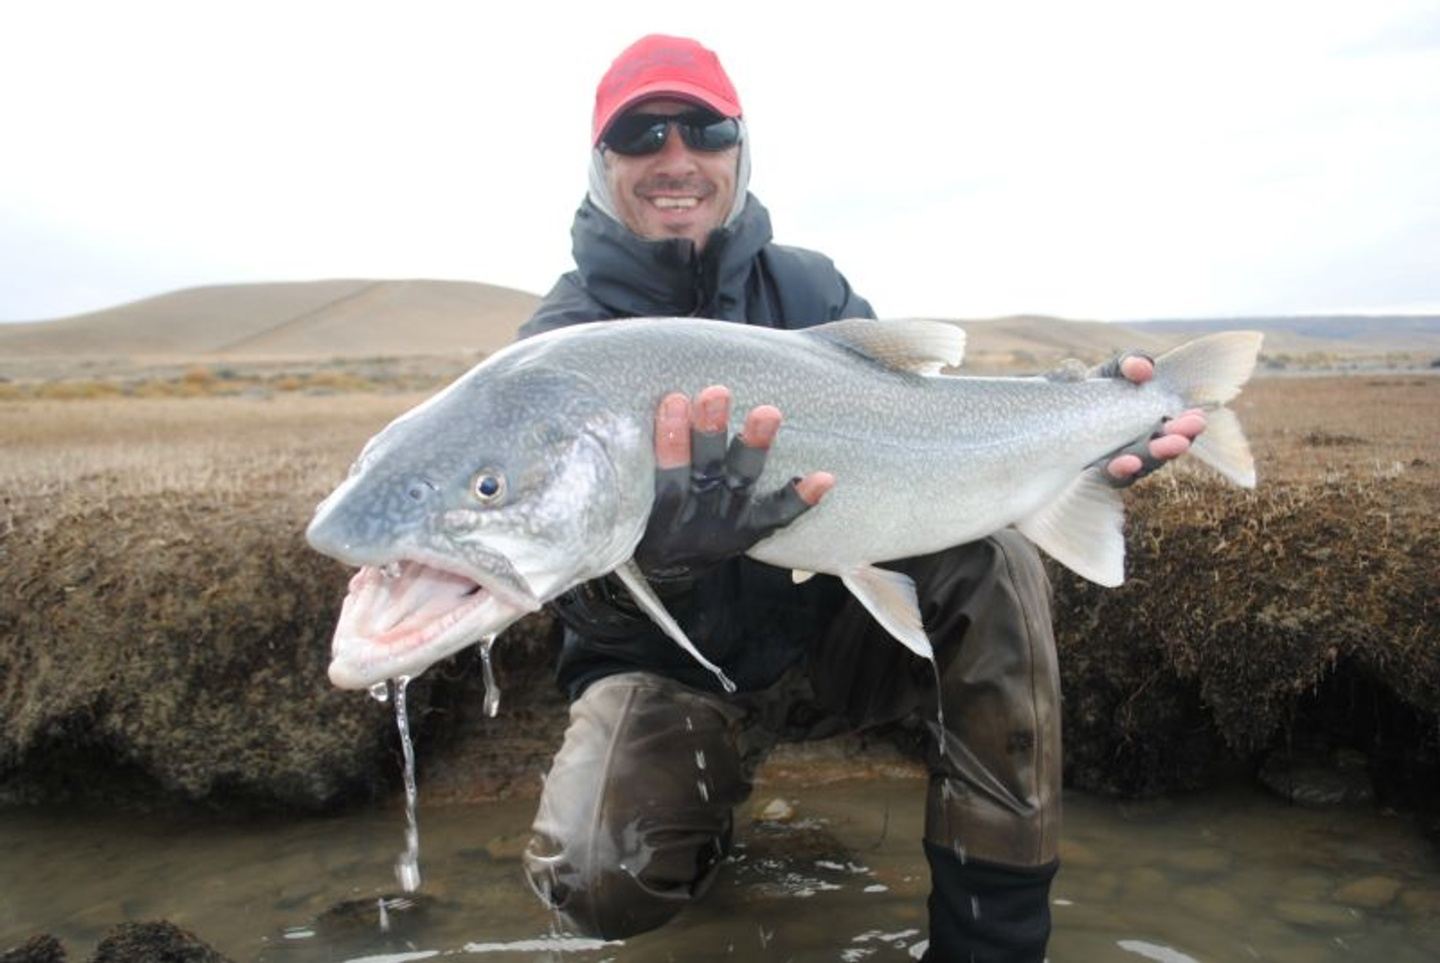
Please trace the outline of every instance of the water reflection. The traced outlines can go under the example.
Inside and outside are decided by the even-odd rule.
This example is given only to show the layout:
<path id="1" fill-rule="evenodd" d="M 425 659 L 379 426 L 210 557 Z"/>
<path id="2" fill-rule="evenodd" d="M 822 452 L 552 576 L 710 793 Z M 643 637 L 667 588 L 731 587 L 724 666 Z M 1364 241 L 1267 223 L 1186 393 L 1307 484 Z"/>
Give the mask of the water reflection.
<path id="1" fill-rule="evenodd" d="M 44 929 L 67 941 L 73 958 L 84 958 L 104 931 L 119 921 L 168 918 L 193 931 L 236 960 L 287 963 L 350 960 L 372 963 L 469 956 L 523 960 L 908 960 L 923 953 L 928 879 L 920 846 L 924 786 L 917 780 L 760 790 L 742 816 L 736 854 L 706 901 L 661 930 L 617 945 L 565 934 L 525 886 L 518 864 L 534 802 L 426 809 L 427 876 L 418 894 L 397 893 L 391 870 L 397 810 L 323 820 L 231 827 L 93 814 L 9 811 L 0 823 L 0 950 Z M 1054 891 L 1052 963 L 1211 963 L 1248 959 L 1300 963 L 1433 960 L 1440 948 L 1440 870 L 1433 850 L 1401 816 L 1307 812 L 1249 792 L 1231 792 L 1124 806 L 1068 794 L 1063 866 Z"/>

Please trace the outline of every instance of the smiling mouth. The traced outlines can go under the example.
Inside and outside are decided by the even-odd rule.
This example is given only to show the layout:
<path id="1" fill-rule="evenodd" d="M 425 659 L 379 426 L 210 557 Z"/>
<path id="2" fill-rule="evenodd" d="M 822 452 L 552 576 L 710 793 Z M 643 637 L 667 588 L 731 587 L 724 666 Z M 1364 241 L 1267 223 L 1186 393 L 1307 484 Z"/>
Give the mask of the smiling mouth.
<path id="1" fill-rule="evenodd" d="M 393 677 L 417 675 L 436 661 L 513 623 L 526 609 L 505 600 L 473 578 L 414 560 L 398 559 L 383 566 L 364 566 L 352 577 L 334 634 L 329 678 L 340 688 L 359 689 Z"/>
<path id="2" fill-rule="evenodd" d="M 662 210 L 689 210 L 695 208 L 703 199 L 698 197 L 658 196 L 653 196 L 648 198 L 651 204 Z"/>

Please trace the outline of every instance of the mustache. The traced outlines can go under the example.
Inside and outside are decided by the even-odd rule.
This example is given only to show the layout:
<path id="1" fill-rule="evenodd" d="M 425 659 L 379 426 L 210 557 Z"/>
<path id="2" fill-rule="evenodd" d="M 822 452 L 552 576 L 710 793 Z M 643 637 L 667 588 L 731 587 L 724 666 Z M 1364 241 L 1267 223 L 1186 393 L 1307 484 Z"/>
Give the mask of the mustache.
<path id="1" fill-rule="evenodd" d="M 667 194 L 683 194 L 692 195 L 703 199 L 715 194 L 718 189 L 714 181 L 701 177 L 672 177 L 664 175 L 657 175 L 638 182 L 633 191 L 637 196 L 644 197 Z"/>

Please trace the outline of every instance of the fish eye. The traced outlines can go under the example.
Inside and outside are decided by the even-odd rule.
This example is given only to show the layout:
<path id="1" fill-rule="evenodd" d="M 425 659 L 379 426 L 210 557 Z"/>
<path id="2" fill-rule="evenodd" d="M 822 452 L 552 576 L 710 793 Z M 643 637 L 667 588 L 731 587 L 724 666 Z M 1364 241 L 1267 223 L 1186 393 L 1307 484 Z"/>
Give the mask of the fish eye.
<path id="1" fill-rule="evenodd" d="M 498 503 L 504 496 L 506 489 L 504 476 L 496 468 L 486 468 L 479 471 L 476 475 L 471 489 L 482 504 L 491 505 Z"/>

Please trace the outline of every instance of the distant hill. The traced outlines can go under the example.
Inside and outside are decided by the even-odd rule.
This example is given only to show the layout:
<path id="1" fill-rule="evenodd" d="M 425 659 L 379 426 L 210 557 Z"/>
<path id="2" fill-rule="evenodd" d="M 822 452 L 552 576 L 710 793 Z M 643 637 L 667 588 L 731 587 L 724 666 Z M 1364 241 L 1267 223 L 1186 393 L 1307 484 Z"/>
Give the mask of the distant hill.
<path id="1" fill-rule="evenodd" d="M 1162 332 L 1144 333 L 1116 324 L 1096 321 L 1073 321 L 1047 316 L 1022 315 L 986 320 L 968 320 L 960 322 L 967 334 L 966 360 L 964 366 L 968 370 L 1014 370 L 1038 372 L 1066 358 L 1078 358 L 1085 361 L 1100 361 L 1126 349 L 1136 348 L 1153 353 L 1160 352 L 1182 340 Z"/>
<path id="2" fill-rule="evenodd" d="M 424 280 L 369 280 L 353 279 L 209 286 L 178 291 L 100 311 L 50 321 L 0 325 L 0 360 L 28 363 L 36 359 L 106 359 L 110 361 L 168 359 L 301 360 L 459 354 L 493 351 L 512 341 L 516 330 L 540 302 L 534 294 L 475 282 Z M 1042 371 L 1067 356 L 1095 362 L 1129 347 L 1158 353 L 1187 339 L 1215 330 L 1254 329 L 1266 332 L 1264 355 L 1342 359 L 1407 352 L 1440 356 L 1440 316 L 1348 316 L 1164 320 L 1119 324 L 1028 315 L 961 322 L 968 334 L 966 371 Z"/>
<path id="3" fill-rule="evenodd" d="M 1243 317 L 1197 320 L 1161 320 L 1126 323 L 1130 329 L 1169 337 L 1197 335 L 1220 330 L 1258 330 L 1266 333 L 1265 354 L 1272 356 L 1281 353 L 1300 355 L 1310 352 L 1326 352 L 1340 355 L 1379 354 L 1390 352 L 1426 352 L 1440 354 L 1440 315 L 1326 315 L 1286 317 Z"/>
<path id="4" fill-rule="evenodd" d="M 1440 316 L 1409 316 L 1340 315 L 1295 317 L 1244 317 L 1188 320 L 1164 320 L 1118 323 L 1071 321 L 1042 316 L 1018 316 L 986 321 L 962 321 L 968 335 L 966 368 L 986 370 L 1042 370 L 1067 356 L 1089 361 L 1106 358 L 1119 351 L 1134 348 L 1156 354 L 1198 336 L 1225 330 L 1256 330 L 1265 334 L 1262 356 L 1270 359 L 1285 358 L 1304 363 L 1338 363 L 1403 354 L 1440 357 Z"/>
<path id="5" fill-rule="evenodd" d="M 0 325 L 0 357 L 137 357 L 317 358 L 433 354 L 493 350 L 513 339 L 514 331 L 533 311 L 540 299 L 523 291 L 473 282 L 422 280 L 329 280 L 208 286 L 182 290 L 99 311 L 49 321 Z"/>

